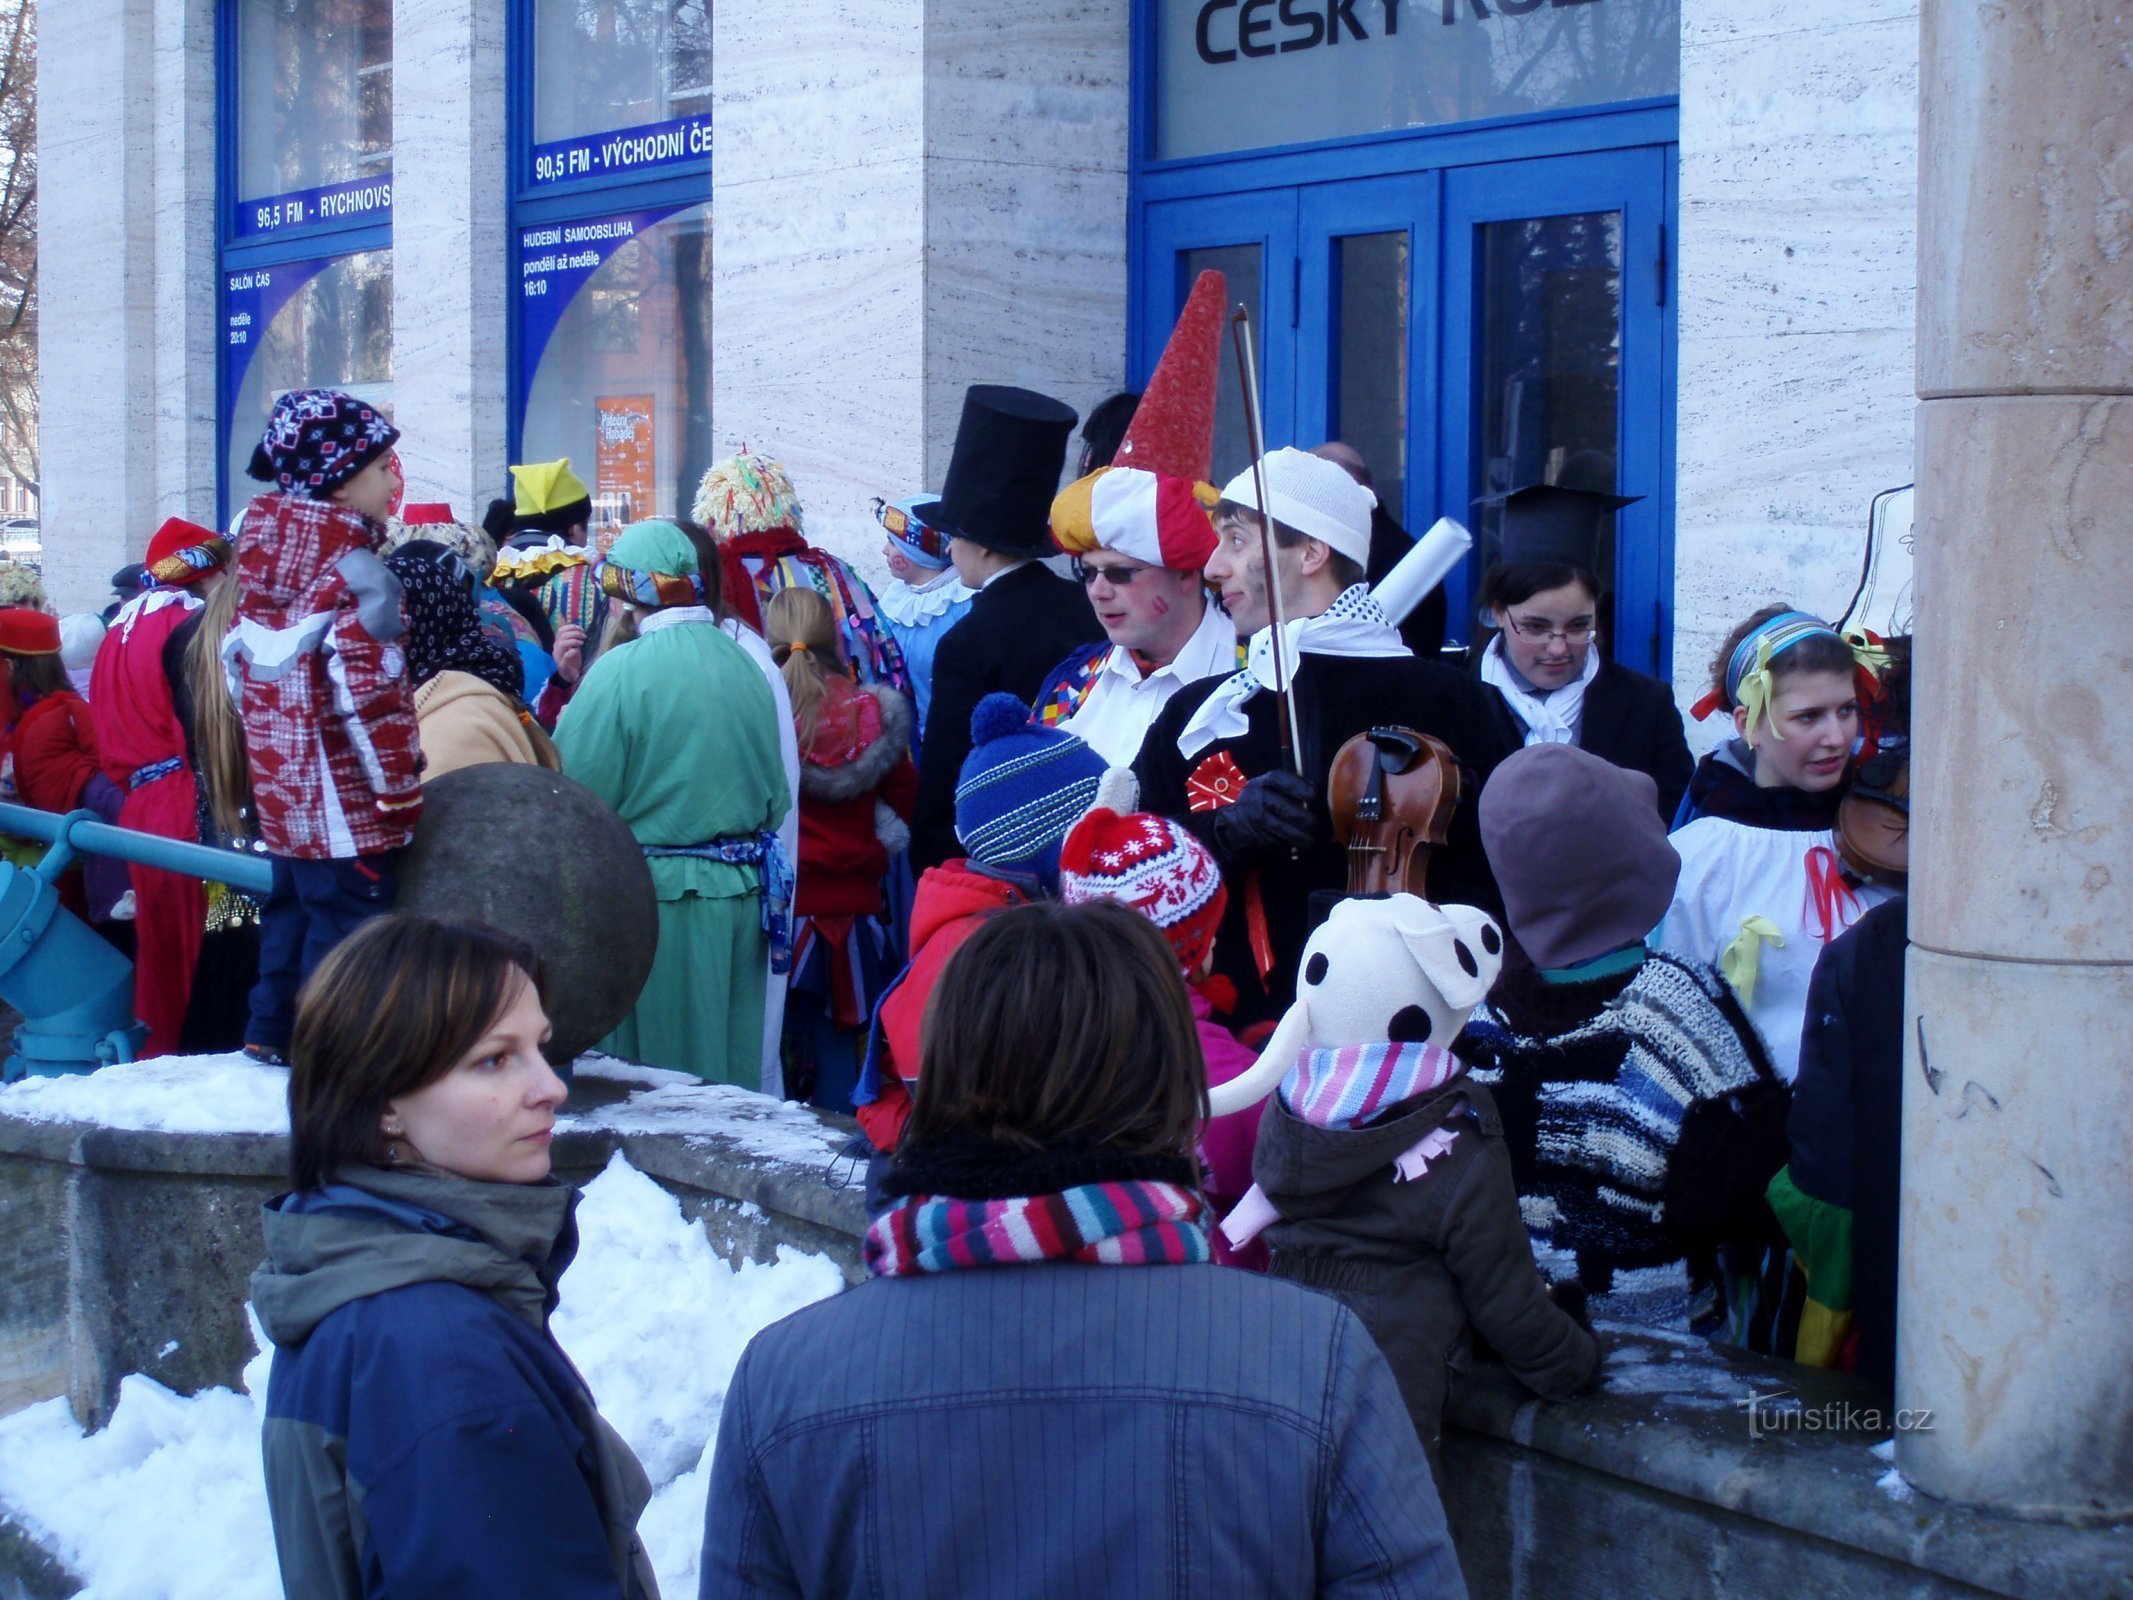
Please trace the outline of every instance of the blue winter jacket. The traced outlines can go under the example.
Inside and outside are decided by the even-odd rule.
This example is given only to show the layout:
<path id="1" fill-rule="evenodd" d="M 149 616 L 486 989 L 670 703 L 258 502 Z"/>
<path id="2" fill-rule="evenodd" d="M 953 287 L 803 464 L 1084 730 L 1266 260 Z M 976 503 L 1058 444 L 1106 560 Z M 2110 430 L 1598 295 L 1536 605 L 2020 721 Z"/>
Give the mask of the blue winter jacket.
<path id="1" fill-rule="evenodd" d="M 1072 1597 L 1461 1597 L 1465 1593 L 1426 1460 L 1389 1370 L 1356 1317 L 1330 1296 L 1214 1265 L 1125 1267 L 1052 1264 L 971 1269 L 935 1277 L 878 1279 L 795 1314 L 758 1335 L 740 1361 L 723 1412 L 707 1506 L 701 1600 L 759 1596 L 1068 1599 Z"/>
<path id="2" fill-rule="evenodd" d="M 265 1208 L 268 1260 L 253 1278 L 254 1307 L 275 1346 L 263 1443 L 269 1504 L 285 1593 L 314 1600 L 450 1595 L 456 1600 L 656 1598 L 656 1585 L 633 1530 L 650 1489 L 629 1450 L 597 1414 L 585 1384 L 545 1328 L 558 1277 L 575 1252 L 574 1192 L 560 1186 L 477 1183 L 438 1174 L 349 1169 L 342 1183 L 282 1197 Z"/>

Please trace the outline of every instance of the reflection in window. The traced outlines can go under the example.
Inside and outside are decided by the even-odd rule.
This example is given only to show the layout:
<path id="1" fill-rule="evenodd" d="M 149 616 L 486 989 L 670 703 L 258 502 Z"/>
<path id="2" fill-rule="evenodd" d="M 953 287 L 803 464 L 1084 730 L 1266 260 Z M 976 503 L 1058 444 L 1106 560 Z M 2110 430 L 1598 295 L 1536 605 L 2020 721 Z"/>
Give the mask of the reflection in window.
<path id="1" fill-rule="evenodd" d="M 710 0 L 537 0 L 535 22 L 535 142 L 541 143 L 705 113 L 711 110 L 711 45 Z"/>
<path id="2" fill-rule="evenodd" d="M 1476 494 L 1491 495 L 1543 482 L 1608 493 L 1616 490 L 1621 348 L 1622 213 L 1609 211 L 1492 223 L 1479 230 L 1481 330 L 1476 387 Z M 1500 546 L 1501 506 L 1477 507 L 1476 539 L 1484 562 L 1493 561 Z M 1613 518 L 1608 518 L 1601 546 L 1599 576 L 1613 589 Z"/>
<path id="3" fill-rule="evenodd" d="M 380 175 L 390 170 L 392 150 L 392 0 L 239 0 L 236 6 L 238 197 L 260 198 Z"/>
<path id="4" fill-rule="evenodd" d="M 392 252 L 377 250 L 340 257 L 327 264 L 287 301 L 258 339 L 256 351 L 230 409 L 226 445 L 230 497 L 233 507 L 260 488 L 245 470 L 277 397 L 291 389 L 313 387 L 335 387 L 390 411 L 392 400 Z M 276 271 L 304 271 L 301 262 Z"/>
<path id="5" fill-rule="evenodd" d="M 1404 517 L 1408 388 L 1409 234 L 1400 231 L 1343 237 L 1334 241 L 1337 296 L 1337 337 L 1332 418 L 1333 435 L 1353 446 L 1370 466 L 1380 504 L 1397 520 Z"/>
<path id="6" fill-rule="evenodd" d="M 710 207 L 706 202 L 640 231 L 605 262 L 565 308 L 539 362 L 527 396 L 519 460 L 548 460 L 567 455 L 595 491 L 596 534 L 603 537 L 631 519 L 687 514 L 711 448 Z"/>

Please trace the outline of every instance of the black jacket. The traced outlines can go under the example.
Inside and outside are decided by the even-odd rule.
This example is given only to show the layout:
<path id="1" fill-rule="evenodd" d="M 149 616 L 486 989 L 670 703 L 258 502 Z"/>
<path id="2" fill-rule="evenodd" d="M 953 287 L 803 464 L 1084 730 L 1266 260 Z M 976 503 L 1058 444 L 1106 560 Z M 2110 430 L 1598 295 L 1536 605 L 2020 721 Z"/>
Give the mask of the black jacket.
<path id="1" fill-rule="evenodd" d="M 1305 774 L 1313 789 L 1320 842 L 1299 854 L 1281 851 L 1245 860 L 1228 859 L 1213 840 L 1213 813 L 1190 810 L 1187 782 L 1200 764 L 1225 752 L 1248 779 L 1280 769 L 1277 699 L 1266 692 L 1246 703 L 1247 732 L 1237 739 L 1217 741 L 1188 760 L 1177 748 L 1179 732 L 1222 680 L 1212 679 L 1180 689 L 1156 718 L 1135 764 L 1143 808 L 1179 821 L 1215 850 L 1231 889 L 1217 941 L 1217 969 L 1238 987 L 1238 1020 L 1253 1021 L 1281 1013 L 1293 999 L 1297 965 L 1309 933 L 1347 883 L 1346 850 L 1334 840 L 1325 801 L 1328 773 L 1342 743 L 1376 725 L 1405 725 L 1443 740 L 1464 769 L 1464 798 L 1453 817 L 1448 845 L 1431 857 L 1428 883 L 1432 900 L 1475 905 L 1501 918 L 1501 899 L 1480 841 L 1476 809 L 1481 786 L 1498 762 L 1518 748 L 1496 713 L 1494 693 L 1453 666 L 1409 657 L 1351 658 L 1304 653 L 1295 688 Z M 1275 959 L 1272 974 L 1262 986 L 1249 946 L 1246 869 L 1256 870 Z"/>
<path id="2" fill-rule="evenodd" d="M 1683 721 L 1670 687 L 1656 678 L 1604 661 L 1585 693 L 1577 746 L 1615 765 L 1649 774 L 1658 786 L 1660 815 L 1671 824 L 1690 781 L 1694 763 L 1686 742 Z M 1489 695 L 1508 735 L 1520 746 L 1524 741 L 1525 729 L 1500 693 L 1489 687 Z"/>
<path id="3" fill-rule="evenodd" d="M 1903 1071 L 1907 902 L 1900 897 L 1877 906 L 1829 945 L 1817 961 L 1811 981 L 1789 1125 L 1792 1181 L 1809 1198 L 1852 1211 L 1852 1305 L 1858 1331 L 1858 1373 L 1893 1389 L 1898 1235 L 1901 1187 L 1901 1088 Z"/>
<path id="4" fill-rule="evenodd" d="M 942 638 L 934 657 L 932 690 L 920 763 L 920 786 L 911 850 L 914 868 L 922 869 L 963 854 L 954 831 L 954 800 L 961 767 L 971 748 L 970 718 L 979 700 L 988 693 L 1005 692 L 1032 701 L 1049 673 L 1072 652 L 1103 636 L 1083 591 L 1035 561 L 998 577 L 975 597 L 967 614 Z"/>
<path id="5" fill-rule="evenodd" d="M 1282 1217 L 1266 1230 L 1272 1274 L 1333 1292 L 1355 1309 L 1383 1351 L 1435 1467 L 1450 1376 L 1468 1365 L 1477 1332 L 1528 1387 L 1551 1399 L 1566 1399 L 1593 1379 L 1601 1355 L 1592 1333 L 1551 1302 L 1528 1242 L 1494 1104 L 1486 1088 L 1459 1080 L 1394 1108 L 1360 1129 L 1328 1129 L 1299 1120 L 1273 1095 L 1262 1116 L 1252 1173 Z M 1453 1144 L 1414 1181 L 1396 1181 L 1394 1160 L 1439 1127 L 1457 1130 Z"/>

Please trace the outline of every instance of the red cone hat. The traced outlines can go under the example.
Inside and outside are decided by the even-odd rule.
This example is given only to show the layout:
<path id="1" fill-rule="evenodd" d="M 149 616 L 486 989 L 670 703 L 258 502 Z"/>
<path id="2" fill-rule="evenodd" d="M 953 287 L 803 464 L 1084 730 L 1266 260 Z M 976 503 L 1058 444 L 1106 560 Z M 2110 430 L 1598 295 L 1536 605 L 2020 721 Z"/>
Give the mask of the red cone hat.
<path id="1" fill-rule="evenodd" d="M 1199 274 L 1112 464 L 1175 477 L 1190 483 L 1207 481 L 1211 471 L 1220 344 L 1227 305 L 1225 277 L 1220 271 L 1208 270 Z"/>

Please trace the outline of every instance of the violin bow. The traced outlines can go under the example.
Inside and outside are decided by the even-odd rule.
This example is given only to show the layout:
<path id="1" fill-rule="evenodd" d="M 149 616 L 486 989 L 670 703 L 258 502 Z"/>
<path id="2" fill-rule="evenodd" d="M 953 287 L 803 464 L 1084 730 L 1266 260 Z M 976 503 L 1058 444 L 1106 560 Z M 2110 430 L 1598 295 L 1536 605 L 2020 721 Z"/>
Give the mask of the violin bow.
<path id="1" fill-rule="evenodd" d="M 1248 309 L 1240 302 L 1231 315 L 1231 333 L 1237 354 L 1254 491 L 1260 522 L 1260 537 L 1270 613 L 1272 651 L 1278 709 L 1277 726 L 1281 763 L 1302 777 L 1301 744 L 1297 711 L 1290 693 L 1291 677 L 1284 664 L 1286 612 L 1271 529 L 1273 520 L 1268 505 L 1262 460 L 1266 451 Z"/>

